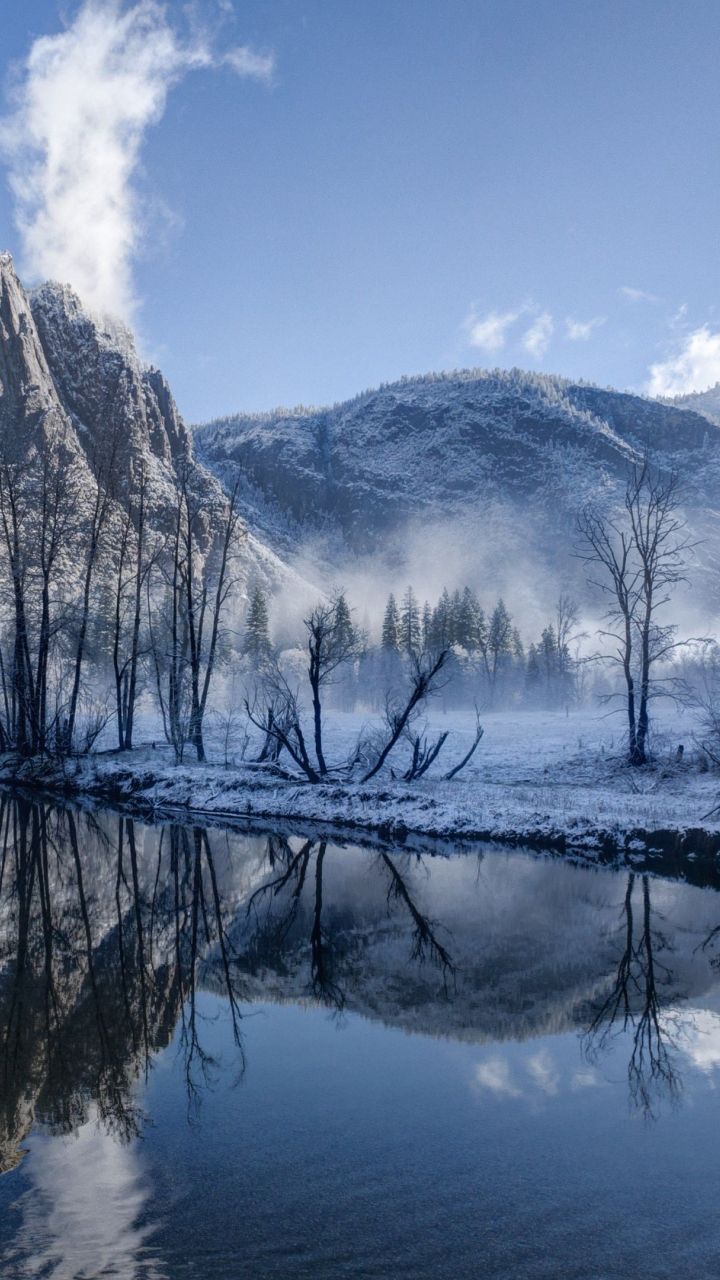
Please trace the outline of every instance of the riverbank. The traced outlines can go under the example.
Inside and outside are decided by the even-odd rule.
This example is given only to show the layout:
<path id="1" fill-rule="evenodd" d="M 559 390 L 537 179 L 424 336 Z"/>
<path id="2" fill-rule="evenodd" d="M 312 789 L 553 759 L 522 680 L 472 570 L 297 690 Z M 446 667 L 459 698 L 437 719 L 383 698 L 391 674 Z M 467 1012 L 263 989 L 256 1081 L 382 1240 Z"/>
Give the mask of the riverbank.
<path id="1" fill-rule="evenodd" d="M 479 765 L 454 779 L 424 778 L 411 784 L 385 777 L 369 783 L 333 781 L 314 786 L 285 775 L 281 770 L 245 761 L 226 767 L 219 764 L 173 764 L 165 748 L 147 746 L 129 753 L 103 753 L 75 760 L 22 759 L 9 755 L 0 758 L 0 783 L 122 808 L 146 818 L 231 823 L 244 820 L 285 821 L 367 833 L 397 844 L 415 840 L 450 841 L 463 845 L 490 842 L 579 854 L 598 859 L 648 857 L 671 864 L 676 874 L 687 861 L 720 866 L 720 817 L 704 818 L 717 804 L 718 778 L 690 761 L 675 763 L 667 751 L 645 770 L 629 770 L 619 758 L 593 743 L 575 751 L 553 749 L 553 737 L 543 725 L 547 754 L 526 749 L 522 765 L 516 748 L 508 759 L 497 731 Z"/>

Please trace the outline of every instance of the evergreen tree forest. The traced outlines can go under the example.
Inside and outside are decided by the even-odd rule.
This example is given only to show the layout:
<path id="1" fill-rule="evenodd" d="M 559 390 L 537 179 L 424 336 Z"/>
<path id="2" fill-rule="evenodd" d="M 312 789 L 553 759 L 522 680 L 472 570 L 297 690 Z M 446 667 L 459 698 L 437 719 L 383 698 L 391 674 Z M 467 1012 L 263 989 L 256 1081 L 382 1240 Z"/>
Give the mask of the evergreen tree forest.
<path id="1" fill-rule="evenodd" d="M 578 630 L 577 611 L 572 601 L 562 595 L 550 611 L 547 623 L 539 635 L 523 637 L 506 602 L 502 598 L 483 604 L 470 585 L 451 591 L 445 587 L 435 601 L 421 600 L 410 584 L 398 598 L 392 591 L 387 598 L 377 636 L 361 634 L 354 621 L 356 612 L 344 594 L 338 595 L 338 624 L 345 639 L 356 638 L 355 662 L 339 674 L 334 684 L 333 703 L 345 709 L 380 706 L 389 685 L 401 677 L 403 669 L 413 657 L 450 650 L 449 668 L 451 675 L 440 696 L 443 706 L 482 705 L 485 709 L 569 709 L 579 699 Z M 272 653 L 268 603 L 260 586 L 251 593 L 246 619 L 242 652 L 248 660 L 257 661 Z"/>

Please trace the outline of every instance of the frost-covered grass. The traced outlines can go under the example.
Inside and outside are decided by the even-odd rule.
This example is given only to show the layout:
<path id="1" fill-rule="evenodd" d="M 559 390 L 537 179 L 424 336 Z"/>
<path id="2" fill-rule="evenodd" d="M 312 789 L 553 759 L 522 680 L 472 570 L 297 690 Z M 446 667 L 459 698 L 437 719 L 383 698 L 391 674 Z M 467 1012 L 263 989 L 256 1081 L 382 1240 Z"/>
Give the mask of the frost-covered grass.
<path id="1" fill-rule="evenodd" d="M 409 784 L 386 772 L 369 783 L 335 780 L 315 787 L 252 762 L 258 746 L 252 739 L 241 761 L 241 726 L 232 733 L 228 751 L 233 762 L 224 766 L 224 734 L 219 723 L 210 722 L 208 736 L 210 764 L 174 763 L 169 749 L 156 737 L 154 748 L 148 739 L 132 753 L 108 753 L 58 766 L 5 760 L 2 774 L 117 802 L 127 801 L 158 814 L 186 810 L 219 817 L 289 818 L 375 830 L 396 837 L 406 832 L 438 838 L 497 838 L 590 849 L 652 844 L 651 833 L 705 829 L 711 841 L 720 837 L 720 822 L 703 818 L 717 803 L 720 779 L 700 767 L 693 745 L 694 723 L 690 715 L 667 716 L 655 726 L 653 764 L 642 770 L 629 770 L 622 756 L 622 722 L 597 712 L 488 714 L 485 718 L 485 736 L 469 768 L 450 782 L 442 776 L 465 753 L 475 725 L 470 716 L 434 710 L 429 720 L 430 731 L 451 730 L 447 746 L 432 775 Z M 333 764 L 349 757 L 360 730 L 373 727 L 373 716 L 330 713 L 326 733 L 326 756 Z M 403 766 L 402 750 L 393 761 L 397 772 Z M 676 761 L 677 746 L 685 745 L 684 760 Z"/>

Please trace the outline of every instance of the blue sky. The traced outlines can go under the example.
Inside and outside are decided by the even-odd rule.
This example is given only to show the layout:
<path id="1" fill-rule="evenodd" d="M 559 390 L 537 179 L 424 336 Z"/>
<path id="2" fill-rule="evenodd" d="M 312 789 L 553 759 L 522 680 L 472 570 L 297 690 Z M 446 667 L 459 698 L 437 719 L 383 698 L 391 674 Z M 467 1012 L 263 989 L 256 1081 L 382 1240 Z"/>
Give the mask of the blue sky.
<path id="1" fill-rule="evenodd" d="M 708 385 L 720 377 L 718 195 L 720 5 L 702 0 L 315 0 L 202 0 L 186 23 L 184 5 L 143 3 L 159 56 L 132 76 L 117 76 L 118 51 L 85 72 L 85 46 L 76 39 L 68 82 L 57 79 L 67 45 L 46 46 L 44 64 L 29 75 L 23 64 L 37 38 L 73 29 L 90 7 L 97 23 L 116 24 L 138 5 L 24 0 L 3 12 L 2 51 L 12 143 L 5 142 L 6 175 L 21 181 L 59 115 L 56 95 L 95 93 L 89 117 L 116 109 L 124 94 L 142 97 L 146 75 L 158 98 L 119 162 L 115 179 L 130 193 L 131 245 L 121 227 L 108 250 L 112 280 L 97 286 L 114 303 L 113 279 L 127 273 L 119 304 L 132 318 L 147 356 L 161 365 L 188 420 L 282 404 L 329 402 L 407 373 L 463 366 L 521 365 L 622 387 L 680 390 Z M 0 247 L 10 248 L 29 277 L 62 273 L 79 288 L 88 278 L 81 254 L 107 252 L 74 209 L 96 210 L 87 188 L 103 172 L 104 135 L 101 130 L 92 175 L 81 172 L 94 149 L 91 137 L 68 159 L 69 185 L 59 200 L 52 184 L 25 196 L 26 237 L 16 229 L 17 200 L 4 181 L 0 195 Z M 176 62 L 167 72 L 166 46 Z"/>

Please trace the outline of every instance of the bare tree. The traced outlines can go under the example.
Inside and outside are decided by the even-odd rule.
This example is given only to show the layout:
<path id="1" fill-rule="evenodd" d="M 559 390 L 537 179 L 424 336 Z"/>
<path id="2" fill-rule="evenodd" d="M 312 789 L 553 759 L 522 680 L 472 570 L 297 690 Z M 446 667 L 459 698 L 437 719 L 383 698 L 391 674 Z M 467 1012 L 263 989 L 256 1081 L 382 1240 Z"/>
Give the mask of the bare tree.
<path id="1" fill-rule="evenodd" d="M 180 469 L 172 529 L 163 570 L 165 590 L 165 610 L 158 622 L 154 621 L 151 592 L 148 587 L 150 643 L 155 672 L 157 695 L 167 739 L 173 746 L 177 760 L 182 760 L 186 741 L 193 743 L 199 763 L 206 760 L 203 727 L 212 680 L 218 660 L 223 615 L 235 582 L 232 571 L 242 530 L 238 505 L 239 486 L 237 482 L 222 511 L 215 511 L 216 520 L 207 525 L 207 501 L 189 458 Z"/>
<path id="2" fill-rule="evenodd" d="M 177 491 L 172 530 L 164 556 L 159 563 L 160 587 L 154 589 L 150 576 L 146 582 L 146 591 L 149 641 L 155 677 L 156 693 L 166 739 L 173 748 L 176 762 L 182 761 L 188 734 L 189 711 L 186 706 L 187 629 L 184 625 L 181 547 L 182 519 L 182 496 Z M 158 593 L 164 593 L 161 608 L 156 610 Z"/>
<path id="3" fill-rule="evenodd" d="M 115 570 L 112 650 L 118 742 L 119 751 L 132 749 L 140 667 L 143 654 L 141 647 L 141 629 L 145 588 L 159 550 L 148 550 L 146 480 L 145 468 L 142 461 L 129 495 L 127 509 L 118 513 L 119 525 Z"/>
<path id="4" fill-rule="evenodd" d="M 4 718 L 0 733 L 3 745 L 14 745 L 20 752 L 45 752 L 52 745 L 54 722 L 50 711 L 51 679 L 59 664 L 58 644 L 66 645 L 72 611 L 73 592 L 77 581 L 72 569 L 81 549 L 81 525 L 77 516 L 82 507 L 77 468 L 61 441 L 47 441 L 40 452 L 18 462 L 6 455 L 0 462 L 0 541 L 11 622 L 12 652 L 7 661 L 0 648 L 0 677 Z M 56 688 L 54 701 L 57 708 L 59 704 Z"/>
<path id="5" fill-rule="evenodd" d="M 181 492 L 184 511 L 183 535 L 184 541 L 184 584 L 190 664 L 191 704 L 190 737 L 199 761 L 205 761 L 203 722 L 216 660 L 222 611 L 234 584 L 231 575 L 231 564 L 240 522 L 238 505 L 239 483 L 237 479 L 227 502 L 225 517 L 214 546 L 198 570 L 197 526 L 205 503 L 196 493 L 190 479 L 190 468 L 186 466 L 181 473 Z"/>
<path id="6" fill-rule="evenodd" d="M 328 771 L 323 748 L 322 731 L 322 696 L 324 688 L 333 681 L 340 669 L 356 659 L 362 651 L 363 639 L 352 625 L 342 593 L 337 593 L 331 600 L 317 604 L 303 621 L 307 632 L 309 661 L 308 672 L 312 701 L 314 742 L 318 773 L 324 777 Z"/>
<path id="7" fill-rule="evenodd" d="M 476 719 L 475 734 L 469 749 L 461 759 L 445 776 L 446 781 L 452 780 L 456 776 L 464 769 L 471 759 L 478 747 L 484 735 L 484 728 L 481 723 L 479 710 L 476 704 L 475 709 Z"/>
<path id="8" fill-rule="evenodd" d="M 302 725 L 298 691 L 291 686 L 276 664 L 268 666 L 263 675 L 260 689 L 256 690 L 253 696 L 246 695 L 244 703 L 246 714 L 251 724 L 260 730 L 263 736 L 263 744 L 260 761 L 276 763 L 281 750 L 285 750 L 308 781 L 315 784 L 323 779 L 310 757 Z M 277 744 L 277 749 L 272 748 L 271 743 Z"/>
<path id="9" fill-rule="evenodd" d="M 416 732 L 409 728 L 406 731 L 406 736 L 412 749 L 411 761 L 409 767 L 402 776 L 404 781 L 412 781 L 424 775 L 428 771 L 439 755 L 449 735 L 449 731 L 442 731 L 434 741 L 428 741 L 427 729 Z"/>
<path id="10" fill-rule="evenodd" d="M 575 679 L 576 663 L 571 650 L 573 643 L 583 638 L 578 634 L 579 610 L 577 602 L 567 593 L 561 593 L 556 603 L 555 616 L 555 634 L 557 650 L 557 671 L 560 690 L 566 703 L 576 697 Z"/>
<path id="11" fill-rule="evenodd" d="M 58 739 L 64 752 L 73 751 L 78 704 L 91 616 L 91 594 L 102 549 L 102 541 L 112 502 L 111 495 L 118 441 L 116 435 L 110 442 L 97 470 L 97 482 L 92 502 L 87 510 L 79 513 L 79 543 L 83 556 L 82 587 L 72 665 L 71 687 L 66 718 Z"/>
<path id="12" fill-rule="evenodd" d="M 386 705 L 385 716 L 388 733 L 385 741 L 379 750 L 375 761 L 362 778 L 362 782 L 367 782 L 381 770 L 390 754 L 404 733 L 407 727 L 429 696 L 440 689 L 442 682 L 442 675 L 447 665 L 450 655 L 450 650 L 444 649 L 438 655 L 411 654 L 410 685 L 406 701 L 399 702 L 389 697 Z"/>
<path id="13" fill-rule="evenodd" d="M 649 726 L 649 705 L 652 694 L 653 666 L 676 648 L 676 627 L 660 622 L 661 613 L 672 597 L 671 588 L 685 578 L 686 555 L 691 545 L 685 534 L 686 526 L 680 511 L 679 485 L 676 475 L 663 476 L 653 471 L 647 459 L 632 468 L 626 487 L 621 514 L 614 516 L 588 507 L 580 516 L 579 529 L 583 544 L 580 556 L 590 568 L 590 580 L 608 599 L 608 628 L 600 633 L 616 645 L 610 658 L 622 668 L 625 690 L 624 696 L 628 727 L 628 760 L 633 766 L 646 764 Z"/>

